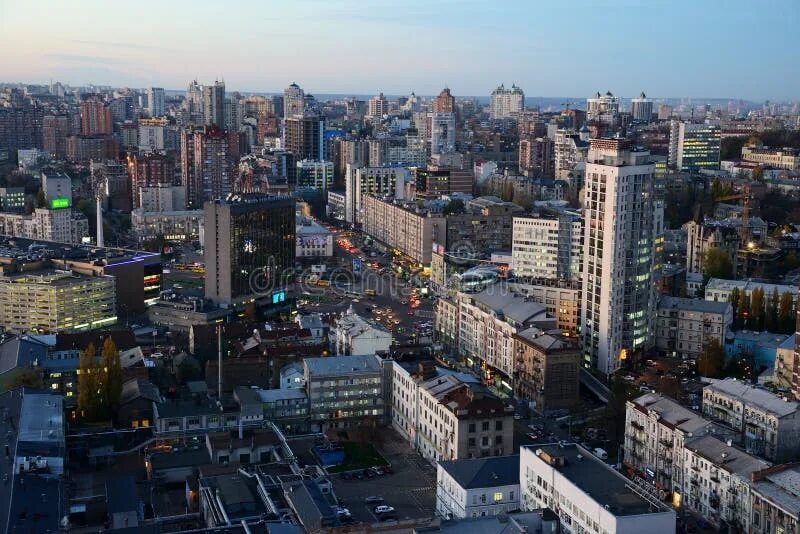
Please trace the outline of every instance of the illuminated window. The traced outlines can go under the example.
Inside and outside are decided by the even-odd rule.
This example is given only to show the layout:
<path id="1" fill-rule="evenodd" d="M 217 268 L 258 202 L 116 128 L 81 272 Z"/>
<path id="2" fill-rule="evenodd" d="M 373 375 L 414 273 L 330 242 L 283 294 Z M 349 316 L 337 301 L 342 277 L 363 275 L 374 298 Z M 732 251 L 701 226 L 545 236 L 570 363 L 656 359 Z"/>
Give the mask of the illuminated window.
<path id="1" fill-rule="evenodd" d="M 503 497 L 503 496 L 502 492 L 497 492 L 495 493 L 494 494 L 494 500 L 495 502 L 499 502 L 502 501 Z"/>

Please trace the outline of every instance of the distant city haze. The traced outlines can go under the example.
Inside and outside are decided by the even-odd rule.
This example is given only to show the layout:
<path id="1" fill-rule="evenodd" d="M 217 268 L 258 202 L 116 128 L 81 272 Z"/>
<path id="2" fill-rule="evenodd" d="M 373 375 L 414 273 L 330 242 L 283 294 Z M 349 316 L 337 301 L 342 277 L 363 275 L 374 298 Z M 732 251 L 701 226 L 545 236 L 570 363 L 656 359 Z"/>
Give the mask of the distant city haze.
<path id="1" fill-rule="evenodd" d="M 117 6 L 94 0 L 67 2 L 36 0 L 0 0 L 0 81 L 38 83 L 59 80 L 72 85 L 161 86 L 179 90 L 194 78 L 205 84 L 224 77 L 228 89 L 249 92 L 277 92 L 294 80 L 311 93 L 408 94 L 435 95 L 445 84 L 457 95 L 486 95 L 501 82 L 518 84 L 530 96 L 585 95 L 608 90 L 626 98 L 644 91 L 655 97 L 730 98 L 787 100 L 797 98 L 800 85 L 797 52 L 800 48 L 800 3 L 795 0 L 744 1 L 672 0 L 582 0 L 566 2 L 441 0 L 369 1 L 305 0 L 261 2 L 161 1 L 146 0 Z"/>

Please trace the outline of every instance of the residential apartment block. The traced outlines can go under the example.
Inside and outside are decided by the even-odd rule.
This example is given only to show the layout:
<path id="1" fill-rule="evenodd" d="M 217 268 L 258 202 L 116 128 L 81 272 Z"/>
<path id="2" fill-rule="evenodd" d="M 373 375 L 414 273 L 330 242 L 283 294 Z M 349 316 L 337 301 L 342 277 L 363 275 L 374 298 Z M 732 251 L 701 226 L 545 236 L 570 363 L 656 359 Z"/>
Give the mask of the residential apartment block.
<path id="1" fill-rule="evenodd" d="M 534 403 L 535 409 L 540 412 L 569 408 L 573 406 L 579 401 L 580 371 L 582 360 L 580 347 L 577 338 L 564 337 L 559 330 L 545 332 L 533 327 L 524 330 L 513 336 L 514 343 L 515 372 L 514 376 L 515 398 Z"/>
<path id="2" fill-rule="evenodd" d="M 447 519 L 461 519 L 491 516 L 519 510 L 520 487 L 519 482 L 519 455 L 510 456 L 442 461 L 437 463 L 437 477 L 436 510 L 438 515 Z"/>
<path id="3" fill-rule="evenodd" d="M 701 355 L 705 347 L 712 339 L 718 341 L 720 346 L 724 346 L 727 332 L 733 320 L 733 309 L 730 303 L 666 296 L 661 296 L 657 307 L 656 326 L 656 347 L 663 355 L 685 359 L 696 359 Z"/>
<path id="4" fill-rule="evenodd" d="M 364 198 L 364 232 L 380 242 L 397 250 L 423 266 L 430 264 L 433 242 L 440 242 L 445 239 L 446 225 L 446 220 L 443 216 L 432 213 L 423 208 L 419 208 L 414 204 L 398 202 L 369 195 Z"/>

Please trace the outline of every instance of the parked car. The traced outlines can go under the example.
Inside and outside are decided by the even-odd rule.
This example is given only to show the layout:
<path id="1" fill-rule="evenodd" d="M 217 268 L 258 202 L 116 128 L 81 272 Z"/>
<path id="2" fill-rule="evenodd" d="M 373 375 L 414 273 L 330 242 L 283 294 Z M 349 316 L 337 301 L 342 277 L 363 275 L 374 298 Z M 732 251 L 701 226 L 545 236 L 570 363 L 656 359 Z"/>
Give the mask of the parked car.
<path id="1" fill-rule="evenodd" d="M 608 454 L 604 449 L 600 448 L 595 448 L 593 452 L 595 456 L 604 461 L 608 459 Z"/>
<path id="2" fill-rule="evenodd" d="M 379 496 L 369 496 L 365 498 L 365 503 L 370 504 L 374 504 L 381 503 L 384 501 L 383 497 Z"/>
<path id="3" fill-rule="evenodd" d="M 374 474 L 378 476 L 382 476 L 384 473 L 384 472 L 380 467 L 376 466 L 375 466 L 371 468 L 371 470 Z"/>
<path id="4" fill-rule="evenodd" d="M 392 507 L 387 505 L 379 505 L 374 508 L 374 512 L 377 514 L 387 514 L 392 513 L 396 510 Z"/>

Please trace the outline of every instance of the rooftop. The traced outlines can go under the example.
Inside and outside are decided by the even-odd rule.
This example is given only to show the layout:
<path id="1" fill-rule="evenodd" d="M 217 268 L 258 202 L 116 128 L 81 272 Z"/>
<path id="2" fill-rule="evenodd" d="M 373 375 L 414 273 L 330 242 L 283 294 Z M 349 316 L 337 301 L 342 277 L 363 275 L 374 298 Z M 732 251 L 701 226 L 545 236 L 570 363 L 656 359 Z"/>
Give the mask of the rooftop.
<path id="1" fill-rule="evenodd" d="M 307 358 L 304 360 L 305 368 L 309 377 L 333 376 L 360 373 L 380 373 L 381 367 L 381 359 L 375 355 L 358 355 L 356 356 L 335 356 L 329 357 Z"/>
<path id="2" fill-rule="evenodd" d="M 729 396 L 734 397 L 746 404 L 758 407 L 766 411 L 779 417 L 783 417 L 795 413 L 798 409 L 799 403 L 794 401 L 785 401 L 780 397 L 768 391 L 754 387 L 743 382 L 731 378 L 723 380 L 712 380 L 711 383 L 704 388 L 704 392 L 708 391 Z"/>
<path id="3" fill-rule="evenodd" d="M 491 310 L 497 315 L 511 320 L 517 324 L 521 324 L 536 320 L 553 320 L 547 313 L 545 307 L 540 304 L 530 301 L 523 297 L 510 292 L 503 284 L 496 284 L 480 292 L 470 295 L 471 299 L 479 305 Z"/>
<path id="4" fill-rule="evenodd" d="M 762 288 L 768 297 L 776 288 L 779 294 L 786 292 L 797 293 L 798 289 L 796 286 L 765 283 L 749 280 L 734 280 L 715 278 L 710 278 L 706 287 L 706 294 L 708 299 L 708 292 L 711 290 L 732 291 L 735 287 L 742 291 L 749 292 L 756 288 Z"/>
<path id="5" fill-rule="evenodd" d="M 749 478 L 754 471 L 758 471 L 769 467 L 771 464 L 761 459 L 746 453 L 713 436 L 704 436 L 691 441 L 684 446 L 728 472 Z"/>
<path id="6" fill-rule="evenodd" d="M 439 462 L 439 467 L 446 472 L 464 489 L 486 488 L 519 484 L 519 455 L 507 456 L 466 459 Z"/>
<path id="7" fill-rule="evenodd" d="M 800 508 L 800 465 L 794 464 L 792 465 L 772 468 L 764 471 L 756 475 L 752 484 L 758 492 L 787 512 L 795 515 Z"/>
<path id="8" fill-rule="evenodd" d="M 661 296 L 658 305 L 658 310 L 679 310 L 692 312 L 724 314 L 731 304 L 727 302 L 719 302 L 700 299 L 696 299 L 666 296 Z"/>
<path id="9" fill-rule="evenodd" d="M 629 480 L 601 461 L 590 452 L 576 444 L 540 444 L 521 447 L 521 455 L 533 454 L 542 462 L 549 463 L 540 454 L 544 453 L 552 458 L 564 458 L 563 466 L 552 466 L 562 476 L 615 516 L 643 515 L 653 513 L 674 513 L 664 504 L 644 499 L 638 492 L 634 491 Z"/>
<path id="10" fill-rule="evenodd" d="M 639 410 L 644 412 L 655 411 L 659 416 L 659 422 L 680 430 L 686 433 L 695 433 L 711 425 L 711 422 L 694 412 L 680 405 L 674 400 L 657 393 L 648 393 L 631 401 Z"/>

